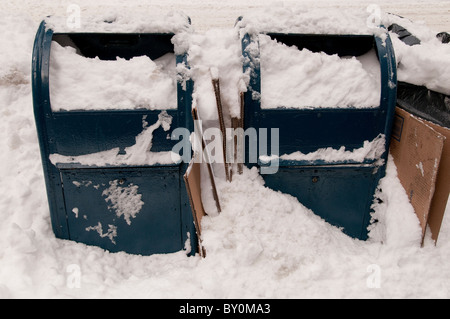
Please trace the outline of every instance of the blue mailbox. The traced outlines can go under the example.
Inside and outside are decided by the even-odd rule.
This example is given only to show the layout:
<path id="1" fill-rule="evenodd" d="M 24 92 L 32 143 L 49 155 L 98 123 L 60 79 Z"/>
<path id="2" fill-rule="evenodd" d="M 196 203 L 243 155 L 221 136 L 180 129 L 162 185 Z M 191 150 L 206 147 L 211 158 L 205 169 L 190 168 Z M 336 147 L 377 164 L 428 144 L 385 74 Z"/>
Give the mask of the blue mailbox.
<path id="1" fill-rule="evenodd" d="M 51 104 L 49 88 L 49 68 L 52 42 L 73 46 L 82 56 L 104 60 L 113 60 L 119 57 L 125 59 L 144 55 L 153 60 L 167 53 L 175 52 L 171 40 L 174 34 L 144 33 L 56 33 L 43 21 L 40 26 L 35 39 L 32 66 L 32 77 L 34 112 L 39 140 L 53 231 L 58 238 L 72 240 L 90 245 L 98 246 L 113 252 L 123 251 L 128 253 L 145 255 L 176 252 L 184 249 L 188 240 L 194 254 L 197 241 L 190 204 L 183 180 L 188 163 L 183 161 L 133 165 L 114 163 L 86 163 L 76 160 L 83 156 L 105 152 L 123 154 L 136 143 L 136 138 L 143 130 L 143 120 L 151 125 L 160 120 L 162 115 L 171 119 L 170 128 L 160 126 L 154 130 L 151 145 L 151 152 L 169 152 L 177 141 L 171 140 L 170 135 L 175 128 L 182 127 L 192 130 L 191 108 L 193 83 L 188 80 L 184 89 L 177 81 L 177 108 L 162 111 L 151 109 L 54 111 Z M 175 55 L 176 63 L 187 63 L 186 55 Z M 59 160 L 73 157 L 73 161 Z"/>
<path id="2" fill-rule="evenodd" d="M 271 188 L 293 195 L 302 203 L 331 224 L 341 228 L 349 236 L 363 240 L 367 239 L 369 226 L 371 219 L 371 206 L 380 180 L 385 174 L 385 166 L 387 162 L 391 130 L 396 101 L 396 65 L 393 47 L 387 32 L 381 35 L 346 35 L 267 33 L 272 39 L 290 46 L 295 45 L 299 50 L 307 49 L 313 52 L 321 52 L 342 57 L 358 57 L 371 50 L 375 50 L 379 63 L 381 78 L 381 93 L 379 105 L 374 108 L 309 108 L 305 109 L 280 107 L 271 109 L 261 107 L 261 100 L 255 97 L 261 96 L 261 70 L 258 34 L 243 34 L 242 39 L 242 50 L 244 58 L 244 71 L 250 74 L 248 90 L 244 97 L 245 104 L 244 121 L 244 128 L 279 128 L 279 155 L 295 153 L 299 151 L 305 154 L 328 148 L 339 149 L 343 146 L 350 152 L 363 147 L 365 142 L 384 138 L 383 150 L 377 158 L 329 161 L 325 159 L 311 160 L 283 160 L 282 156 L 277 159 L 278 163 L 258 160 L 257 166 L 278 165 L 278 171 L 274 174 L 263 175 L 266 185 Z M 271 145 L 269 133 L 268 145 Z"/>

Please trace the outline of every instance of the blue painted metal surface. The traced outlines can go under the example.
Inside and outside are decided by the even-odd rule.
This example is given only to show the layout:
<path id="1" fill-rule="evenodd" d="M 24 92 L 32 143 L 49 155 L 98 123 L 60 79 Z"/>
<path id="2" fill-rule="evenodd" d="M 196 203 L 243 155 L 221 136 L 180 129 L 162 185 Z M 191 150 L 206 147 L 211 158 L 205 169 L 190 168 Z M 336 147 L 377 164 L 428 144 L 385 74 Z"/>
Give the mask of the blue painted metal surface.
<path id="1" fill-rule="evenodd" d="M 341 228 L 349 236 L 360 239 L 367 239 L 367 230 L 371 217 L 371 207 L 379 181 L 385 174 L 385 167 L 387 160 L 391 130 L 396 100 L 396 63 L 391 41 L 387 32 L 382 37 L 367 35 L 325 35 L 268 33 L 270 37 L 288 45 L 294 45 L 301 49 L 305 48 L 314 52 L 324 52 L 341 56 L 359 56 L 375 48 L 380 63 L 381 79 L 380 107 L 373 109 L 358 109 L 354 108 L 338 109 L 289 109 L 283 108 L 262 110 L 259 99 L 253 99 L 253 92 L 261 93 L 261 68 L 258 54 L 254 54 L 254 50 L 247 50 L 250 44 L 258 44 L 258 35 L 245 34 L 242 38 L 242 50 L 244 58 L 244 72 L 250 72 L 250 80 L 245 98 L 244 128 L 279 128 L 279 155 L 290 154 L 299 151 L 305 154 L 324 148 L 339 149 L 342 145 L 349 151 L 363 147 L 364 141 L 372 141 L 382 133 L 386 140 L 384 154 L 378 159 L 355 162 L 341 161 L 330 163 L 323 161 L 280 161 L 278 172 L 274 174 L 263 175 L 266 186 L 292 195 L 298 198 L 300 202 L 330 223 Z M 273 164 L 259 161 L 256 165 L 261 166 Z M 271 145 L 269 133 L 268 145 Z"/>
<path id="2" fill-rule="evenodd" d="M 156 122 L 161 111 L 141 109 L 135 110 L 79 111 L 52 112 L 49 90 L 49 67 L 52 41 L 66 41 L 75 44 L 83 55 L 102 59 L 129 58 L 145 54 L 154 59 L 174 50 L 171 40 L 173 34 L 122 34 L 78 33 L 56 34 L 43 21 L 37 32 L 34 45 L 32 68 L 32 77 L 34 112 L 39 140 L 53 231 L 58 238 L 67 239 L 98 246 L 113 252 L 124 251 L 129 253 L 147 255 L 158 253 L 170 253 L 184 249 L 186 240 L 190 240 L 193 255 L 197 246 L 197 240 L 187 193 L 182 178 L 187 168 L 188 163 L 165 165 L 89 167 L 74 163 L 53 165 L 49 158 L 51 154 L 74 156 L 90 154 L 117 148 L 122 150 L 136 143 L 135 138 L 143 129 L 142 122 L 144 118 L 150 125 Z M 191 111 L 193 83 L 189 80 L 184 91 L 179 83 L 177 91 L 178 108 L 166 111 L 173 119 L 169 132 L 159 128 L 153 132 L 152 152 L 170 151 L 177 142 L 167 138 L 176 127 L 183 127 L 193 131 Z M 108 196 L 113 189 L 129 193 L 143 203 L 134 218 L 129 217 L 128 222 Z M 176 63 L 187 63 L 187 55 L 176 55 Z"/>

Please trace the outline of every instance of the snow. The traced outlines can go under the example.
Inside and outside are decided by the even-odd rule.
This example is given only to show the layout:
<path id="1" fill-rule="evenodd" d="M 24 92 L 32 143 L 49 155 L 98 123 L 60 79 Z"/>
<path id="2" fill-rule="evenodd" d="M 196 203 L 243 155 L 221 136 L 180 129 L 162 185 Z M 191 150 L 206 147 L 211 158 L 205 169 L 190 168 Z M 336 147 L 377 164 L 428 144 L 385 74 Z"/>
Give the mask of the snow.
<path id="1" fill-rule="evenodd" d="M 262 11 L 256 10 L 245 15 L 238 25 L 243 28 L 242 32 L 246 32 L 250 34 L 264 33 L 268 32 L 275 33 L 281 32 L 310 34 L 363 34 L 368 35 L 380 33 L 379 24 L 371 23 L 366 22 L 371 19 L 365 7 L 352 10 L 345 10 L 331 9 L 325 10 L 314 8 L 310 8 L 299 6 L 282 6 L 273 6 Z"/>
<path id="2" fill-rule="evenodd" d="M 177 94 L 175 54 L 169 53 L 153 61 L 145 56 L 135 57 L 129 60 L 118 58 L 112 61 L 101 60 L 97 57 L 92 59 L 77 54 L 76 49 L 70 46 L 64 47 L 53 40 L 51 49 L 50 70 L 49 78 L 51 106 L 53 111 L 124 109 L 177 109 Z M 111 75 L 111 70 L 115 71 Z"/>
<path id="3" fill-rule="evenodd" d="M 144 203 L 141 199 L 143 195 L 138 193 L 139 186 L 131 184 L 126 187 L 119 186 L 120 182 L 119 180 L 115 180 L 110 182 L 110 187 L 103 191 L 102 195 L 106 197 L 104 201 L 112 203 L 110 204 L 112 205 L 107 208 L 115 211 L 118 218 L 123 216 L 128 225 L 131 225 L 131 218 L 135 218 L 140 211 Z"/>
<path id="4" fill-rule="evenodd" d="M 108 225 L 108 231 L 105 233 L 103 233 L 103 226 L 101 222 L 97 222 L 99 223 L 95 226 L 90 226 L 86 228 L 86 230 L 87 232 L 92 231 L 96 231 L 102 239 L 106 237 L 110 239 L 113 244 L 115 244 L 116 243 L 114 238 L 117 237 L 117 227 L 113 225 Z"/>
<path id="5" fill-rule="evenodd" d="M 323 161 L 327 163 L 350 162 L 362 163 L 368 160 L 379 160 L 383 154 L 385 149 L 386 137 L 382 134 L 381 134 L 372 141 L 365 141 L 362 147 L 349 152 L 344 146 L 337 150 L 332 148 L 325 148 L 306 154 L 299 151 L 289 154 L 284 154 L 278 157 L 283 160 L 294 161 Z M 273 154 L 272 156 L 260 156 L 260 160 L 265 163 L 275 159 Z"/>
<path id="6" fill-rule="evenodd" d="M 384 17 L 387 23 L 397 23 L 403 26 L 410 32 L 421 40 L 421 45 L 409 46 L 401 41 L 396 34 L 391 35 L 398 65 L 398 80 L 421 86 L 425 86 L 429 89 L 435 91 L 448 95 L 450 94 L 450 46 L 442 43 L 437 39 L 434 32 L 426 28 L 421 28 L 416 24 L 392 15 Z"/>
<path id="7" fill-rule="evenodd" d="M 55 15 L 45 17 L 47 27 L 58 33 L 75 32 L 80 28 L 85 32 L 92 33 L 96 32 L 107 33 L 176 33 L 186 31 L 189 27 L 188 17 L 180 11 L 173 11 L 160 15 L 154 15 L 150 20 L 147 12 L 134 9 L 132 15 L 114 8 L 108 8 L 105 10 L 95 11 L 95 15 L 89 12 L 83 12 L 83 17 L 81 17 L 82 12 L 79 5 L 74 3 L 67 5 L 66 15 Z"/>
<path id="8" fill-rule="evenodd" d="M 203 243 L 207 252 L 207 258 L 186 257 L 185 252 L 144 257 L 122 253 L 110 253 L 99 248 L 57 239 L 52 232 L 32 106 L 30 78 L 31 51 L 36 31 L 42 18 L 50 14 L 66 15 L 69 2 L 44 0 L 37 2 L 30 0 L 19 1 L 5 0 L 0 5 L 0 39 L 3 48 L 0 58 L 1 139 L 0 170 L 2 178 L 0 204 L 0 298 L 450 298 L 450 211 L 448 207 L 437 246 L 427 236 L 424 247 L 420 248 L 421 230 L 407 196 L 398 179 L 395 164 L 389 158 L 386 175 L 381 184 L 383 201 L 374 204 L 376 223 L 371 226 L 369 241 L 363 242 L 350 238 L 315 215 L 295 198 L 266 188 L 256 170 L 245 169 L 243 176 L 235 175 L 232 183 L 225 183 L 218 177 L 222 208 L 221 215 L 205 217 L 203 225 Z M 235 88 L 242 88 L 243 77 L 237 69 L 240 61 L 238 37 L 231 30 L 237 17 L 267 4 L 274 11 L 274 2 L 245 0 L 183 2 L 179 0 L 153 1 L 129 0 L 125 11 L 118 1 L 98 1 L 94 4 L 80 0 L 81 18 L 90 13 L 96 17 L 112 16 L 133 21 L 133 16 L 154 3 L 154 14 L 177 9 L 186 9 L 198 31 L 179 38 L 189 50 L 192 76 L 196 82 L 195 103 L 209 121 L 215 120 L 215 101 L 212 93 L 211 72 L 218 75 L 223 83 L 223 96 L 230 113 L 235 112 L 238 99 Z M 448 11 L 448 1 L 433 2 L 417 1 L 416 7 L 410 2 L 399 3 L 383 2 L 392 12 L 434 22 L 441 21 L 437 31 L 450 31 L 441 11 L 434 12 L 431 8 Z M 400 62 L 399 77 L 408 74 L 410 66 L 416 64 L 422 67 L 417 73 L 430 77 L 436 68 L 409 60 L 405 52 Z M 107 225 L 93 225 L 91 230 L 114 241 L 115 231 Z M 317 0 L 308 4 L 326 10 L 337 4 L 346 10 L 342 2 Z M 432 34 L 424 23 L 413 23 L 416 35 Z M 346 5 L 364 10 L 369 2 L 355 0 Z M 428 36 L 432 48 L 442 47 Z M 150 134 L 153 123 L 142 130 Z M 130 29 L 140 24 L 138 18 L 136 24 L 129 23 Z M 396 52 L 403 49 L 394 41 Z M 284 6 L 289 7 L 294 2 L 285 1 Z M 420 9 L 431 14 L 421 16 Z M 423 58 L 417 48 L 417 59 Z M 445 52 L 435 49 L 440 57 Z M 423 54 L 430 58 L 430 50 Z M 138 190 L 129 193 L 138 196 Z"/>
<path id="9" fill-rule="evenodd" d="M 421 86 L 425 86 L 429 89 L 435 91 L 448 95 L 450 95 L 450 50 L 449 46 L 441 43 L 436 43 L 437 39 L 429 42 L 425 42 L 415 46 L 408 46 L 399 40 L 397 36 L 393 36 L 396 56 L 399 62 L 398 80 Z"/>
<path id="10" fill-rule="evenodd" d="M 204 33 L 198 33 L 184 34 L 182 39 L 179 37 L 173 41 L 179 47 L 181 47 L 180 41 L 185 41 L 189 43 L 188 56 L 188 61 L 191 68 L 191 75 L 195 85 L 194 92 L 194 107 L 198 107 L 202 120 L 218 120 L 217 112 L 215 107 L 216 101 L 211 80 L 220 76 L 220 84 L 221 96 L 223 107 L 226 113 L 224 118 L 240 116 L 240 107 L 239 92 L 245 77 L 242 73 L 242 64 L 243 60 L 241 52 L 241 48 L 238 33 L 232 28 L 223 30 L 221 29 L 215 29 L 209 30 Z"/>
<path id="11" fill-rule="evenodd" d="M 304 109 L 309 108 L 374 108 L 380 105 L 381 81 L 380 69 L 375 50 L 370 51 L 361 57 L 361 61 L 357 57 L 347 58 L 341 58 L 337 55 L 329 55 L 323 52 L 314 53 L 306 49 L 300 50 L 294 46 L 290 47 L 265 35 L 259 35 L 259 42 L 261 53 L 261 108 L 266 109 L 279 107 Z M 363 67 L 362 61 L 367 62 L 367 66 Z"/>

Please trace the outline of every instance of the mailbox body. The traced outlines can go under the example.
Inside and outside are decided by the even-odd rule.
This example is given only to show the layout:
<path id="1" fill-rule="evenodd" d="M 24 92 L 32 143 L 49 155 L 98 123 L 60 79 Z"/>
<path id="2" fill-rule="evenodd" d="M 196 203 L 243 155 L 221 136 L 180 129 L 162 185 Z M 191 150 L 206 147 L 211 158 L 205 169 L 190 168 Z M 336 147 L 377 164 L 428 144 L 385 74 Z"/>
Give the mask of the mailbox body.
<path id="1" fill-rule="evenodd" d="M 188 165 L 182 161 L 166 164 L 137 165 L 115 164 L 87 165 L 83 163 L 51 160 L 52 155 L 67 157 L 87 156 L 117 149 L 120 155 L 136 143 L 136 138 L 144 129 L 144 121 L 150 125 L 157 122 L 162 111 L 152 109 L 52 111 L 49 88 L 49 67 L 52 41 L 74 45 L 83 56 L 91 58 L 98 57 L 103 60 L 113 60 L 117 57 L 126 59 L 144 55 L 154 59 L 174 50 L 171 40 L 173 34 L 62 33 L 56 33 L 42 22 L 37 33 L 34 46 L 32 67 L 33 99 L 35 118 L 41 153 L 52 225 L 56 237 L 93 245 L 115 252 L 123 251 L 129 253 L 145 255 L 176 252 L 184 249 L 188 240 L 195 251 L 197 241 L 188 198 L 182 177 Z M 172 121 L 169 129 L 160 127 L 153 131 L 151 152 L 169 152 L 177 141 L 170 139 L 174 129 L 180 127 L 192 129 L 190 113 L 193 84 L 188 80 L 184 89 L 177 83 L 177 108 L 163 111 Z M 176 55 L 176 63 L 187 63 L 186 55 Z"/>

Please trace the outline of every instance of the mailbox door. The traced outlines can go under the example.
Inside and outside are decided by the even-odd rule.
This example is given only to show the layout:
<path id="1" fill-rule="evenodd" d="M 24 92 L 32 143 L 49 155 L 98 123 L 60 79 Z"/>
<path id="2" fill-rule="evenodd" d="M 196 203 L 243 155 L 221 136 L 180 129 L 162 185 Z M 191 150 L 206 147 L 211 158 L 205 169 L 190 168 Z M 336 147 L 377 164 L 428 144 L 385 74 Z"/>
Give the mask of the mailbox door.
<path id="1" fill-rule="evenodd" d="M 263 176 L 267 187 L 289 194 L 297 198 L 305 206 L 334 226 L 342 228 L 343 232 L 352 237 L 364 240 L 367 238 L 369 224 L 371 217 L 371 208 L 379 178 L 376 167 L 371 166 L 345 165 L 328 166 L 280 167 L 276 174 Z"/>
<path id="2" fill-rule="evenodd" d="M 61 173 L 69 234 L 70 239 L 90 245 L 96 245 L 113 252 L 124 251 L 128 253 L 147 255 L 158 253 L 170 253 L 182 250 L 184 245 L 181 232 L 180 185 L 180 166 L 160 166 L 158 167 L 62 169 Z"/>

